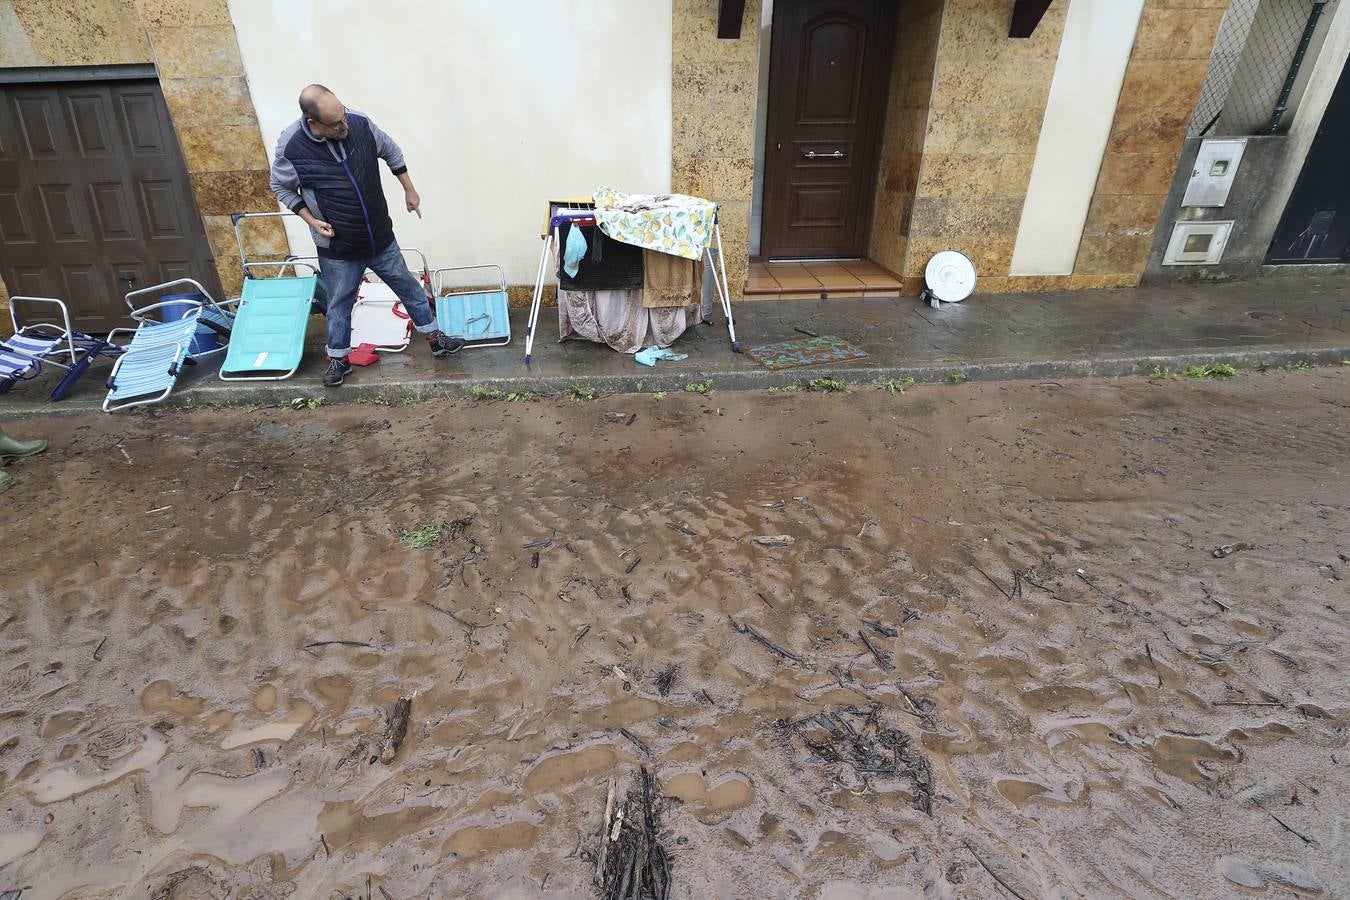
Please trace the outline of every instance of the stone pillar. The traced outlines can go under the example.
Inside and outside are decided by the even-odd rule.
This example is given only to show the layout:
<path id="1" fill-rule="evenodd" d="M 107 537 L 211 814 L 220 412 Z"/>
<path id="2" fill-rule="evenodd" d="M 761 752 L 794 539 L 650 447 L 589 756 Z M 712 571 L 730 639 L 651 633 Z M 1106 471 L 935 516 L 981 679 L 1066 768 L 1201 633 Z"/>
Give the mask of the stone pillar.
<path id="1" fill-rule="evenodd" d="M 135 0 L 159 73 L 161 87 L 177 134 L 226 297 L 237 297 L 242 287 L 242 275 L 229 216 L 233 212 L 273 212 L 279 208 L 267 185 L 271 149 L 264 146 L 249 91 L 239 48 L 226 0 Z M 246 248 L 251 257 L 278 259 L 290 251 L 280 220 L 250 223 L 245 230 Z"/>
<path id="2" fill-rule="evenodd" d="M 717 201 L 728 281 L 732 297 L 741 300 L 748 273 L 750 216 L 754 170 L 754 129 L 759 73 L 760 0 L 746 0 L 739 40 L 720 40 L 716 37 L 719 0 L 673 0 L 672 103 L 672 190 Z"/>

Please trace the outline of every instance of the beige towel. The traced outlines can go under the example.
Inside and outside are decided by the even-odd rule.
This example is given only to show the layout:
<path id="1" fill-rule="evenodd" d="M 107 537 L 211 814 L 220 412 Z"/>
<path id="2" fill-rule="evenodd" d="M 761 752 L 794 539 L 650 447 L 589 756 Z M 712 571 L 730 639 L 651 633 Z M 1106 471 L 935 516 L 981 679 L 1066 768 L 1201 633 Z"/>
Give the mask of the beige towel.
<path id="1" fill-rule="evenodd" d="M 643 308 L 661 308 L 682 307 L 701 303 L 703 274 L 701 260 L 696 261 L 652 250 L 644 250 L 644 279 Z"/>

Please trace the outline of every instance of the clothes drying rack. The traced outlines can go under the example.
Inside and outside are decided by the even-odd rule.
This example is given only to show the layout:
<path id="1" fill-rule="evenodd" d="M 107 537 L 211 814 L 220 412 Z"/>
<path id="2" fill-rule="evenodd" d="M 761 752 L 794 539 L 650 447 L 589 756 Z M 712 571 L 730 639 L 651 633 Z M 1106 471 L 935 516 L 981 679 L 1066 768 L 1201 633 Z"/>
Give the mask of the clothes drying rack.
<path id="1" fill-rule="evenodd" d="M 553 259 L 553 249 L 561 246 L 560 228 L 565 224 L 577 226 L 593 226 L 597 224 L 593 202 L 569 201 L 549 201 L 548 220 L 544 235 L 539 267 L 535 281 L 531 307 L 526 327 L 524 363 L 530 365 L 545 281 Z M 737 340 L 723 256 L 720 224 L 715 217 L 713 227 L 713 239 L 704 250 L 704 258 L 713 274 L 713 279 L 726 320 L 731 350 L 738 353 L 743 349 L 743 343 Z M 716 260 L 713 259 L 713 243 L 717 249 Z M 555 281 L 561 293 L 561 286 L 555 274 Z"/>

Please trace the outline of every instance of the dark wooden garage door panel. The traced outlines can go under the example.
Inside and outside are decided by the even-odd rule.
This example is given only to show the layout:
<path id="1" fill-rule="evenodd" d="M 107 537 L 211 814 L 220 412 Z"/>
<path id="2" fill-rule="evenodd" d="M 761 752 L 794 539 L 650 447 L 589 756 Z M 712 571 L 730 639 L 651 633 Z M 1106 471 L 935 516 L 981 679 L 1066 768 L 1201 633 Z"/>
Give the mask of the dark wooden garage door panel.
<path id="1" fill-rule="evenodd" d="M 189 276 L 219 293 L 213 261 L 159 86 L 151 82 L 111 82 L 104 84 L 0 87 L 0 266 L 11 293 L 57 296 L 67 301 L 80 327 L 97 332 L 123 323 L 126 311 L 121 299 L 130 284 L 138 287 Z"/>

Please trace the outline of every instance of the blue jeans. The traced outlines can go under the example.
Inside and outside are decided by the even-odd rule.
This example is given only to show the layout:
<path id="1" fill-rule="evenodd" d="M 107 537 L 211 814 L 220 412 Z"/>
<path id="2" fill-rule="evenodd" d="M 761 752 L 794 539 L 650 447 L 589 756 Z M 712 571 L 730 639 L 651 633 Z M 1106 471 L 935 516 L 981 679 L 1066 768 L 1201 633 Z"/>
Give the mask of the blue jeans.
<path id="1" fill-rule="evenodd" d="M 433 315 L 423 287 L 409 270 L 396 241 L 370 259 L 346 260 L 319 257 L 320 268 L 327 295 L 327 355 L 332 358 L 346 357 L 350 351 L 352 313 L 361 279 L 368 268 L 393 290 L 407 312 L 418 332 L 429 333 L 436 330 Z"/>

